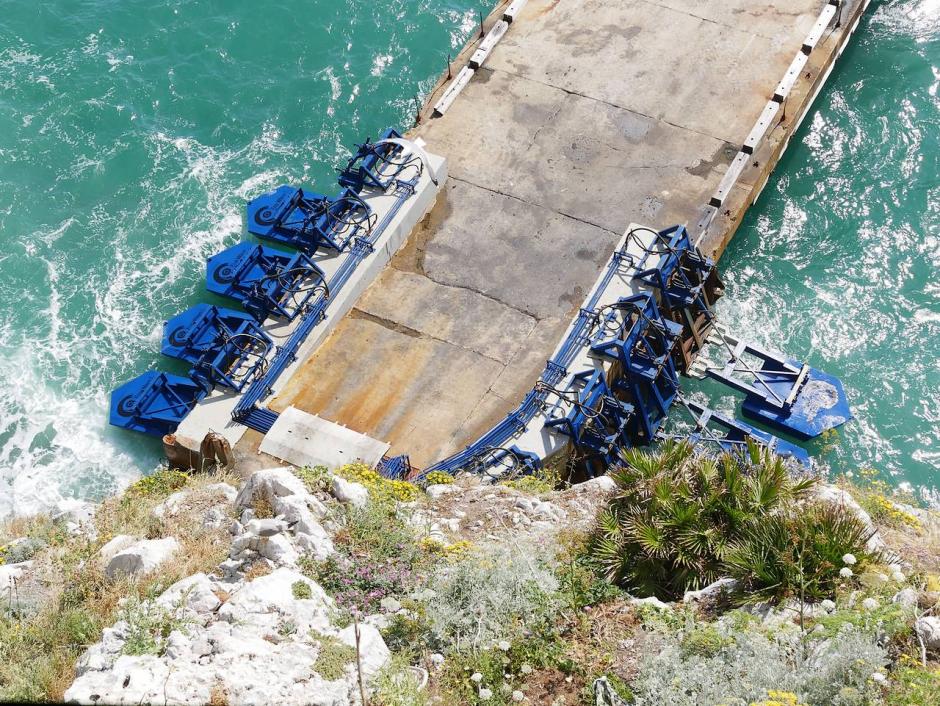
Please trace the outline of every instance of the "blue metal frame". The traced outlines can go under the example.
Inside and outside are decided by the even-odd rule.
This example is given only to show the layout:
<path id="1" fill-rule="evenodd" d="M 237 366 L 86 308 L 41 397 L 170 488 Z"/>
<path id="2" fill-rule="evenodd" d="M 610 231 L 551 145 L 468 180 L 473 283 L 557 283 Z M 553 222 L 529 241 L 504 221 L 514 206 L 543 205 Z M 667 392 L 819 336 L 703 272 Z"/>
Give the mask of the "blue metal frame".
<path id="1" fill-rule="evenodd" d="M 208 389 L 187 378 L 156 371 L 149 371 L 115 389 L 112 393 L 110 403 L 109 423 L 114 426 L 155 436 L 162 436 L 172 432 L 198 402 L 208 393 Z"/>
<path id="2" fill-rule="evenodd" d="M 338 196 L 330 197 L 290 185 L 282 185 L 273 191 L 255 198 L 247 204 L 247 231 L 259 238 L 296 248 L 311 255 L 322 247 L 343 252 L 354 238 L 370 231 L 374 223 L 375 217 L 368 205 L 354 190 L 346 188 Z"/>
<path id="3" fill-rule="evenodd" d="M 559 401 L 547 410 L 548 419 L 543 426 L 557 431 L 569 437 L 579 456 L 586 459 L 598 458 L 607 466 L 617 458 L 619 450 L 631 446 L 630 427 L 636 411 L 634 406 L 617 398 L 611 389 L 602 370 L 592 369 L 575 374 L 572 378 L 572 384 L 564 391 L 552 391 L 559 395 Z M 552 417 L 553 411 L 563 409 L 561 405 L 562 398 L 572 406 L 563 416 Z M 591 475 L 589 463 L 587 474 Z M 575 400 L 568 395 L 575 395 Z"/>
<path id="4" fill-rule="evenodd" d="M 419 169 L 423 168 L 418 158 L 411 158 L 396 162 L 395 157 L 403 157 L 404 151 L 401 146 L 393 144 L 376 144 L 367 139 L 365 143 L 358 145 L 356 152 L 339 175 L 338 184 L 360 194 L 365 188 L 370 187 L 385 191 L 397 181 L 402 179 L 402 171 L 413 167 Z M 388 127 L 379 137 L 379 141 L 391 138 L 401 138 L 400 132 Z M 383 169 L 383 166 L 394 166 L 394 170 Z"/>
<path id="5" fill-rule="evenodd" d="M 758 443 L 782 458 L 792 460 L 808 471 L 813 467 L 809 454 L 805 449 L 737 419 L 730 418 L 684 397 L 680 397 L 679 401 L 686 410 L 695 425 L 695 429 L 692 433 L 676 434 L 660 434 L 664 438 L 686 439 L 695 444 L 712 445 L 723 451 L 737 451 L 745 447 L 749 439 Z"/>
<path id="6" fill-rule="evenodd" d="M 291 321 L 305 311 L 311 299 L 319 293 L 326 293 L 325 276 L 323 270 L 301 252 L 288 253 L 247 242 L 242 242 L 210 258 L 207 262 L 206 286 L 210 292 L 236 299 L 261 323 L 270 315 Z"/>
<path id="7" fill-rule="evenodd" d="M 262 371 L 273 343 L 252 315 L 245 313 L 204 304 L 198 304 L 166 322 L 160 351 L 165 355 L 192 363 L 193 368 L 189 375 L 195 382 L 210 389 L 219 384 L 239 392 Z"/>
<path id="8" fill-rule="evenodd" d="M 631 443 L 636 444 L 649 444 L 667 416 L 679 387 L 679 382 L 673 352 L 682 330 L 680 326 L 662 317 L 652 295 L 643 293 L 622 299 L 598 313 L 599 331 L 591 346 L 591 356 L 620 363 L 612 383 L 615 390 L 626 394 L 636 411 L 631 428 Z"/>
<path id="9" fill-rule="evenodd" d="M 811 439 L 850 420 L 852 416 L 842 382 L 836 378 L 798 361 L 743 341 L 735 341 L 727 362 L 720 368 L 705 368 L 706 375 L 746 395 L 741 410 L 745 416 L 803 439 Z M 745 355 L 759 360 L 759 365 L 750 365 Z"/>

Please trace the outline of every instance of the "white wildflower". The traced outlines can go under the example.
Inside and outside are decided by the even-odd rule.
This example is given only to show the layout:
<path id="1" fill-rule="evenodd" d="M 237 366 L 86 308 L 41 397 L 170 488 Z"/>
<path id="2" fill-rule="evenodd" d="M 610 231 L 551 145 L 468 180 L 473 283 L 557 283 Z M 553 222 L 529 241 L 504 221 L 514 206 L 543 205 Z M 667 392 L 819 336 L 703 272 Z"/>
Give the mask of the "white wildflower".
<path id="1" fill-rule="evenodd" d="M 853 554 L 847 553 L 842 558 L 843 563 L 849 566 L 855 565 L 857 562 L 856 558 Z"/>
<path id="2" fill-rule="evenodd" d="M 876 683 L 883 684 L 887 682 L 887 678 L 882 672 L 876 672 L 871 675 L 871 679 Z"/>
<path id="3" fill-rule="evenodd" d="M 512 692 L 511 699 L 515 702 L 522 702 L 525 697 L 523 691 L 516 690 Z"/>
<path id="4" fill-rule="evenodd" d="M 823 610 L 829 613 L 833 612 L 836 608 L 835 602 L 829 599 L 824 599 L 826 600 L 821 601 L 820 606 Z"/>
<path id="5" fill-rule="evenodd" d="M 899 570 L 895 570 L 892 575 L 892 579 L 896 582 L 903 583 L 906 579 L 905 575 Z"/>
<path id="6" fill-rule="evenodd" d="M 486 688 L 481 688 L 478 693 L 480 700 L 488 700 L 492 697 L 493 693 L 490 689 Z"/>
<path id="7" fill-rule="evenodd" d="M 525 674 L 529 674 L 532 673 L 533 669 L 529 664 L 522 664 L 520 668 L 521 673 Z"/>
<path id="8" fill-rule="evenodd" d="M 866 610 L 871 611 L 876 609 L 880 606 L 878 600 L 872 597 L 870 597 L 863 600 L 861 606 Z"/>
<path id="9" fill-rule="evenodd" d="M 475 683 L 479 683 L 483 680 L 483 676 L 480 672 L 475 672 L 475 673 L 471 675 L 470 680 Z"/>
<path id="10" fill-rule="evenodd" d="M 511 644 L 507 641 L 503 640 L 497 643 L 497 647 L 502 651 L 507 652 L 510 648 Z"/>
<path id="11" fill-rule="evenodd" d="M 839 573 L 842 578 L 851 578 L 853 575 L 853 571 L 847 567 L 843 567 Z"/>

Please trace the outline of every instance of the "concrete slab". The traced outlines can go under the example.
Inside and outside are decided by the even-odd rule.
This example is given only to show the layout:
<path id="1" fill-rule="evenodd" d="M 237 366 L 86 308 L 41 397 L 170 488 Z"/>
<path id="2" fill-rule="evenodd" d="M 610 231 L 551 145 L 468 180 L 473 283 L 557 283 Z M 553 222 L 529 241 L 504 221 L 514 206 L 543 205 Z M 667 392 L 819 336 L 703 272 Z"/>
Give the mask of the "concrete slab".
<path id="1" fill-rule="evenodd" d="M 416 467 L 425 466 L 466 445 L 512 409 L 529 390 L 630 221 L 662 226 L 700 221 L 704 208 L 814 23 L 825 0 L 774 0 L 761 4 L 740 0 L 530 0 L 442 118 L 429 117 L 446 84 L 429 95 L 422 125 L 412 132 L 426 140 L 429 150 L 447 156 L 450 178 L 432 211 L 418 225 L 386 271 L 270 404 L 277 411 L 293 405 L 391 443 L 391 453 L 409 453 Z M 719 254 L 753 197 L 752 182 L 760 184 L 779 156 L 780 140 L 794 128 L 790 119 L 770 128 L 778 146 L 759 148 L 741 181 L 736 184 L 714 218 L 706 249 Z M 817 51 L 788 101 L 794 115 L 819 74 L 821 57 L 830 62 L 845 30 L 824 36 Z M 238 452 L 247 458 L 256 452 L 258 439 L 250 434 Z M 454 65 L 465 66 L 477 46 L 471 41 Z M 857 13 L 857 0 L 850 0 L 845 13 Z"/>
<path id="2" fill-rule="evenodd" d="M 271 404 L 271 408 L 279 411 L 290 405 L 344 424 L 355 430 L 392 443 L 391 453 L 409 453 L 415 463 L 426 464 L 434 460 L 504 366 L 496 360 L 415 332 L 403 332 L 366 318 L 361 318 L 355 310 L 339 326 L 333 336 L 291 380 Z"/>
<path id="3" fill-rule="evenodd" d="M 722 8 L 708 12 L 715 20 L 693 15 L 684 1 L 673 0 L 678 9 L 644 0 L 626 0 L 614 3 L 591 0 L 540 1 L 529 3 L 516 25 L 489 59 L 488 67 L 590 97 L 726 141 L 738 142 L 746 135 L 768 97 L 768 87 L 783 74 L 792 57 L 791 47 L 798 47 L 823 4 L 823 0 L 788 0 L 782 13 L 764 3 L 765 19 L 759 28 L 747 28 L 741 19 L 730 20 L 745 4 L 739 0 L 707 3 Z M 707 4 L 693 0 L 694 8 Z"/>
<path id="4" fill-rule="evenodd" d="M 439 340 L 495 360 L 505 365 L 509 363 L 537 323 L 534 318 L 515 309 L 466 289 L 439 284 L 419 274 L 388 268 L 358 304 L 358 315 L 412 336 L 417 335 Z"/>
<path id="5" fill-rule="evenodd" d="M 589 281 L 614 248 L 618 236 L 605 230 L 563 215 L 544 207 L 486 189 L 453 176 L 441 193 L 435 211 L 440 209 L 433 237 L 425 245 L 419 271 L 436 282 L 474 291 L 539 319 L 568 312 L 581 301 L 581 284 Z"/>
<path id="6" fill-rule="evenodd" d="M 347 463 L 361 461 L 372 466 L 377 464 L 389 448 L 389 444 L 381 442 L 359 433 L 293 407 L 287 407 L 261 441 L 259 451 L 299 467 L 321 465 L 334 469 Z"/>
<path id="7" fill-rule="evenodd" d="M 687 217 L 686 204 L 701 201 L 714 190 L 726 165 L 733 157 L 737 146 L 656 119 L 498 71 L 480 69 L 478 79 L 465 90 L 465 100 L 455 103 L 449 114 L 424 133 L 440 150 L 451 155 L 451 176 L 541 206 L 597 226 L 619 235 L 628 221 L 641 220 L 648 222 L 681 222 Z M 481 114 L 475 108 L 491 94 L 512 97 Z M 468 134 L 465 126 L 475 119 L 476 127 Z M 502 125 L 514 125 L 512 131 L 503 130 Z"/>

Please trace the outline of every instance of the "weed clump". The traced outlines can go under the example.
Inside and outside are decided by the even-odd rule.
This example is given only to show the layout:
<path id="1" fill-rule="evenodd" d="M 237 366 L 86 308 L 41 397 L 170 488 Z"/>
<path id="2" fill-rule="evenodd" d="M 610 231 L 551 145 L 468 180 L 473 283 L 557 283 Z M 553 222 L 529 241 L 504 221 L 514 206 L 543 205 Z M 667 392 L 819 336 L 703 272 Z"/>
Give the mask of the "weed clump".
<path id="1" fill-rule="evenodd" d="M 356 661 L 356 652 L 355 648 L 346 644 L 335 637 L 326 635 L 315 634 L 311 636 L 317 641 L 319 648 L 314 666 L 315 671 L 328 681 L 334 681 L 344 677 L 347 666 Z"/>

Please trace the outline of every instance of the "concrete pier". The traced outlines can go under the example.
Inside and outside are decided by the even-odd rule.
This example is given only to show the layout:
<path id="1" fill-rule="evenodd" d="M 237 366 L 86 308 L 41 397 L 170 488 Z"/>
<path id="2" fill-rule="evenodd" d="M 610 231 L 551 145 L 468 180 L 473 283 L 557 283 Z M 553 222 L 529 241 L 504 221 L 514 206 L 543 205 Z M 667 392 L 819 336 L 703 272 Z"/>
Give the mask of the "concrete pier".
<path id="1" fill-rule="evenodd" d="M 529 0 L 442 117 L 433 117 L 433 107 L 450 84 L 444 79 L 431 95 L 413 134 L 425 139 L 429 151 L 447 158 L 450 174 L 433 210 L 311 359 L 298 370 L 267 405 L 277 412 L 293 406 L 392 445 L 390 454 L 407 453 L 415 466 L 424 467 L 465 446 L 505 415 L 531 387 L 584 296 L 631 221 L 664 227 L 686 222 L 705 252 L 719 258 L 746 210 L 755 199 L 863 11 L 864 0 L 833 5 L 829 21 L 818 33 L 827 0 L 777 0 L 760 4 L 741 0 Z M 249 431 L 235 450 L 245 462 L 257 451 L 261 435 Z M 480 46 L 476 39 L 455 60 L 455 76 Z M 488 29 L 502 18 L 504 3 L 485 22 Z"/>

